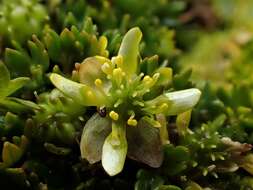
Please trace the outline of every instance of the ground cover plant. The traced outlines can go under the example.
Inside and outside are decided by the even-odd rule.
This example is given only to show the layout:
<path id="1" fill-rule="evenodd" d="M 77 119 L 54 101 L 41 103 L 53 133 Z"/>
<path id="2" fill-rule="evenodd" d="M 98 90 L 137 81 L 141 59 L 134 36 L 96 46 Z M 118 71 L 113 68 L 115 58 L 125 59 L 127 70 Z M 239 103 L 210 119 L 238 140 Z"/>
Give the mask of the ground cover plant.
<path id="1" fill-rule="evenodd" d="M 0 0 L 0 185 L 1 189 L 56 190 L 94 190 L 101 189 L 116 190 L 120 189 L 151 190 L 253 190 L 253 155 L 252 151 L 253 137 L 253 79 L 252 75 L 253 31 L 252 18 L 253 2 L 249 0 L 141 0 L 95 0 Z"/>

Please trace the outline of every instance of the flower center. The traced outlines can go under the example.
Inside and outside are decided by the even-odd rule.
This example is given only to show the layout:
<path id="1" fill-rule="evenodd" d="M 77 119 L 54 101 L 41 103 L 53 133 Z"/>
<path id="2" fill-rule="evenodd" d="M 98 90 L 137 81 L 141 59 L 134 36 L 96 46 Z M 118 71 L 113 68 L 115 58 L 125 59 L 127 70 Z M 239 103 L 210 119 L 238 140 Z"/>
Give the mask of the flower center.
<path id="1" fill-rule="evenodd" d="M 160 110 L 168 109 L 168 104 L 163 101 L 159 101 L 159 105 L 154 101 L 152 102 L 145 100 L 144 95 L 150 92 L 150 90 L 156 83 L 160 75 L 159 73 L 155 73 L 152 77 L 143 73 L 136 75 L 129 76 L 122 70 L 121 66 L 123 61 L 121 56 L 117 56 L 112 59 L 112 61 L 103 63 L 101 67 L 102 71 L 106 74 L 106 78 L 108 79 L 107 84 L 104 84 L 102 80 L 98 78 L 94 82 L 98 90 L 105 95 L 107 100 L 108 100 L 108 104 L 106 108 L 112 120 L 127 120 L 127 124 L 131 126 L 136 126 L 139 118 L 144 116 L 153 114 L 151 109 L 157 109 L 157 106 L 160 106 Z"/>

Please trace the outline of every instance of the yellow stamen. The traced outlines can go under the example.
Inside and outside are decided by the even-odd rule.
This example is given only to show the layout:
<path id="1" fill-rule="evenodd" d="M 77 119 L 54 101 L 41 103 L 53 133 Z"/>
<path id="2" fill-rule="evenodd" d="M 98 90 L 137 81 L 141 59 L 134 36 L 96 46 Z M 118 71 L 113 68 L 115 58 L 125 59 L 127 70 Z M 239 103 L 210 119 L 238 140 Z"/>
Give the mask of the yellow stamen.
<path id="1" fill-rule="evenodd" d="M 136 119 L 129 118 L 127 122 L 128 125 L 131 126 L 137 126 L 138 123 Z"/>
<path id="2" fill-rule="evenodd" d="M 143 82 L 145 86 L 149 88 L 150 87 L 153 85 L 154 81 L 154 79 L 147 75 L 143 78 Z"/>
<path id="3" fill-rule="evenodd" d="M 98 78 L 98 80 L 97 78 L 94 82 L 97 87 L 101 87 L 103 83 L 103 81 L 102 80 Z"/>
<path id="4" fill-rule="evenodd" d="M 118 66 L 118 67 L 122 67 L 123 63 L 123 57 L 120 55 L 117 56 L 112 58 L 112 63 Z"/>
<path id="5" fill-rule="evenodd" d="M 113 79 L 118 86 L 120 86 L 122 82 L 123 77 L 123 75 L 124 77 L 123 72 L 121 68 L 116 68 L 114 69 L 113 70 Z"/>
<path id="6" fill-rule="evenodd" d="M 119 117 L 118 113 L 114 112 L 116 111 L 111 111 L 109 114 L 109 115 L 111 118 L 112 119 L 115 121 L 117 121 Z"/>
<path id="7" fill-rule="evenodd" d="M 149 82 L 153 81 L 153 79 L 148 75 L 147 75 L 143 78 L 143 82 L 146 82 L 144 83 Z"/>
<path id="8" fill-rule="evenodd" d="M 122 75 L 123 73 L 121 68 L 117 68 L 113 69 L 113 76 L 116 77 L 122 77 Z"/>
<path id="9" fill-rule="evenodd" d="M 102 71 L 106 74 L 109 75 L 113 74 L 112 73 L 112 69 L 109 63 L 107 62 L 105 63 L 101 66 Z"/>

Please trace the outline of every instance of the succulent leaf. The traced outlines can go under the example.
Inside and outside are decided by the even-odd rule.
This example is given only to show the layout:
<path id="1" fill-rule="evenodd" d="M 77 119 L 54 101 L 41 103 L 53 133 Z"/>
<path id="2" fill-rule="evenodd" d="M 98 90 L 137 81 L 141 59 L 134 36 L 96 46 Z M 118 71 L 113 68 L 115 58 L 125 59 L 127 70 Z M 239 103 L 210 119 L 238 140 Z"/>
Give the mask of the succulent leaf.
<path id="1" fill-rule="evenodd" d="M 6 66 L 1 62 L 0 63 L 0 75 L 1 73 L 0 80 L 0 97 L 2 98 L 6 97 L 10 95 L 17 90 L 24 86 L 29 80 L 29 78 L 25 77 L 21 77 L 11 80 L 10 79 L 10 75 L 8 70 Z"/>

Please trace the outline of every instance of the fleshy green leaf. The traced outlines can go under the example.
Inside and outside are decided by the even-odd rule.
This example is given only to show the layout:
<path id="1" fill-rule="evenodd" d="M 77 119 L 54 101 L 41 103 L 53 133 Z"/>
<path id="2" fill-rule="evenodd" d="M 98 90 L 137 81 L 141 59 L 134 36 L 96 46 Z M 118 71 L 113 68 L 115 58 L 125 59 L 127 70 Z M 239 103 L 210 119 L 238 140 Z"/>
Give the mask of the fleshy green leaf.
<path id="1" fill-rule="evenodd" d="M 164 171 L 164 173 L 170 176 L 174 176 L 179 174 L 181 172 L 187 168 L 188 161 L 190 160 L 190 153 L 189 149 L 183 146 L 179 146 L 175 147 L 171 144 L 169 144 L 164 146 L 164 161 L 162 167 L 162 168 Z"/>
<path id="2" fill-rule="evenodd" d="M 121 124 L 112 122 L 112 132 L 106 139 L 103 146 L 102 153 L 102 163 L 103 167 L 107 173 L 111 176 L 117 175 L 117 174 L 121 172 L 124 166 L 125 161 L 127 152 L 127 143 L 125 131 L 125 126 Z"/>
<path id="3" fill-rule="evenodd" d="M 17 90 L 25 85 L 29 79 L 30 78 L 25 77 L 21 77 L 11 80 L 10 79 L 10 75 L 8 70 L 6 66 L 1 62 L 0 63 L 0 97 L 3 98 L 8 96 Z"/>
<path id="4" fill-rule="evenodd" d="M 191 89 L 177 91 L 173 92 L 165 93 L 165 95 L 171 102 L 171 104 L 167 113 L 165 114 L 168 115 L 176 115 L 180 113 L 182 113 L 193 108 L 198 102 L 201 94 L 200 90 L 199 90 L 195 88 L 191 88 Z"/>
<path id="5" fill-rule="evenodd" d="M 249 154 L 243 158 L 243 161 L 241 167 L 251 174 L 252 176 L 253 174 L 253 154 Z"/>
<path id="6" fill-rule="evenodd" d="M 26 105 L 20 104 L 18 101 L 17 103 L 15 99 L 13 102 L 13 98 L 5 97 L 7 98 L 1 99 L 0 100 L 0 106 L 7 109 L 12 112 L 16 113 L 20 113 L 29 112 L 31 111 L 31 108 Z"/>
<path id="7" fill-rule="evenodd" d="M 138 62 L 139 48 L 139 44 L 141 40 L 142 36 L 142 34 L 141 30 L 137 27 L 130 29 L 125 35 L 123 39 L 119 50 L 118 55 L 121 55 L 123 58 L 123 63 L 122 67 L 123 71 L 129 75 L 136 73 L 137 69 Z"/>
<path id="8" fill-rule="evenodd" d="M 0 61 L 0 89 L 6 87 L 6 84 L 8 84 L 10 80 L 10 76 L 9 72 L 7 68 L 4 64 L 4 63 Z"/>
<path id="9" fill-rule="evenodd" d="M 7 141 L 4 143 L 2 153 L 2 163 L 0 163 L 0 168 L 3 167 L 9 167 L 16 163 L 18 161 L 19 161 L 23 154 L 27 146 L 28 142 L 27 138 L 25 136 L 21 136 L 21 138 L 18 137 L 14 138 L 13 139 L 14 143 L 11 143 Z M 15 142 L 19 142 L 18 144 L 14 144 Z"/>
<path id="10" fill-rule="evenodd" d="M 61 42 L 60 38 L 56 32 L 52 30 L 48 30 L 50 31 L 46 33 L 44 40 L 48 50 L 48 53 L 51 59 L 57 62 L 58 61 L 60 60 L 61 54 Z"/>
<path id="11" fill-rule="evenodd" d="M 9 142 L 5 142 L 4 145 L 2 155 L 2 159 L 5 164 L 10 166 L 11 165 L 14 163 L 21 157 L 22 153 L 21 149 L 16 145 Z"/>
<path id="12" fill-rule="evenodd" d="M 87 122 L 84 127 L 82 136 L 80 144 L 81 156 L 89 161 L 89 163 L 93 164 L 101 160 L 102 154 L 102 148 L 105 140 L 108 135 L 110 134 L 111 130 L 111 121 L 107 118 L 102 117 L 98 114 L 94 114 Z"/>
<path id="13" fill-rule="evenodd" d="M 196 183 L 191 181 L 192 182 L 189 182 L 185 190 L 203 190 L 203 188 Z"/>
<path id="14" fill-rule="evenodd" d="M 160 123 L 161 127 L 159 128 L 160 134 L 160 138 L 163 145 L 166 144 L 170 143 L 169 142 L 169 136 L 167 126 L 167 121 L 165 115 L 161 114 L 157 114 L 156 117 L 157 121 Z"/>
<path id="15" fill-rule="evenodd" d="M 61 155 L 64 156 L 69 154 L 70 152 L 71 154 L 71 150 L 70 148 L 60 147 L 57 146 L 51 143 L 44 143 L 44 146 L 47 151 L 57 155 Z"/>
<path id="16" fill-rule="evenodd" d="M 158 128 L 153 127 L 145 121 L 141 119 L 136 127 L 127 127 L 128 152 L 128 156 L 133 159 L 144 163 L 152 167 L 158 168 L 157 167 L 161 166 L 163 159 L 163 154 L 162 145 L 160 137 L 160 133 Z"/>
<path id="17" fill-rule="evenodd" d="M 53 74 L 50 75 L 50 79 L 51 81 L 62 93 L 71 98 L 82 105 L 87 106 L 98 106 L 103 105 L 105 104 L 104 100 L 102 96 L 98 96 L 98 93 L 97 93 L 90 87 L 86 85 L 75 82 L 65 78 L 58 74 L 53 73 Z"/>
<path id="18" fill-rule="evenodd" d="M 26 109 L 30 108 L 32 110 L 39 110 L 42 108 L 35 103 L 34 102 L 22 99 L 10 97 L 10 98 L 7 99 L 10 100 L 14 102 L 19 103 L 19 104 L 24 106 L 28 108 Z"/>
<path id="19" fill-rule="evenodd" d="M 26 77 L 21 77 L 14 79 L 8 82 L 10 83 L 4 85 L 6 86 L 2 88 L 0 90 L 0 95 L 1 97 L 5 97 L 10 95 L 25 85 L 30 79 Z"/>
<path id="20" fill-rule="evenodd" d="M 11 70 L 12 70 L 18 73 L 23 75 L 24 76 L 28 76 L 29 74 L 30 61 L 29 57 L 28 57 L 24 54 L 19 51 L 12 49 L 6 48 L 5 55 L 5 62 Z"/>
<path id="21" fill-rule="evenodd" d="M 185 135 L 187 131 L 191 118 L 191 111 L 193 110 L 188 110 L 188 111 L 181 113 L 177 116 L 176 123 L 178 131 L 180 135 Z"/>
<path id="22" fill-rule="evenodd" d="M 12 165 L 18 161 L 21 157 L 26 146 L 27 142 L 26 138 L 24 137 L 22 137 L 20 147 L 14 144 L 9 142 L 5 142 L 3 147 L 2 154 L 2 159 L 5 166 L 8 167 Z"/>
<path id="23" fill-rule="evenodd" d="M 182 190 L 182 189 L 176 186 L 172 185 L 162 185 L 154 189 L 157 190 Z"/>

